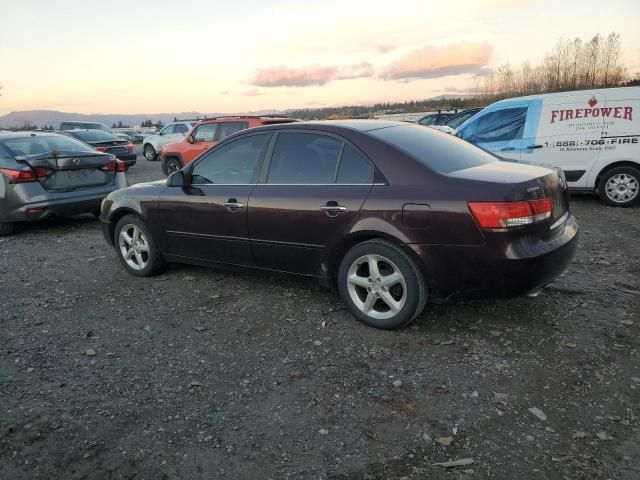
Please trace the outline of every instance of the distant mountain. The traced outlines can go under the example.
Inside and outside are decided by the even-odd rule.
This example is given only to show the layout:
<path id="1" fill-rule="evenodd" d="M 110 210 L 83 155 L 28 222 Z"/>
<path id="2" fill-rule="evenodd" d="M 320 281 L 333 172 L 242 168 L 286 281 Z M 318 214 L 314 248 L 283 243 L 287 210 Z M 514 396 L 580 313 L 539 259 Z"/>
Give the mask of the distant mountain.
<path id="1" fill-rule="evenodd" d="M 61 122 L 75 120 L 93 122 L 100 122 L 110 126 L 121 121 L 124 125 L 135 126 L 139 126 L 144 120 L 150 120 L 155 123 L 159 121 L 165 124 L 172 121 L 176 118 L 182 120 L 227 115 L 231 114 L 194 112 L 184 112 L 149 114 L 84 114 L 46 110 L 33 110 L 25 111 L 11 112 L 0 117 L 0 128 L 6 128 L 19 127 L 28 122 L 39 127 L 50 125 L 57 129 Z M 265 110 L 253 112 L 243 112 L 242 114 L 258 115 L 273 114 L 272 110 Z"/>

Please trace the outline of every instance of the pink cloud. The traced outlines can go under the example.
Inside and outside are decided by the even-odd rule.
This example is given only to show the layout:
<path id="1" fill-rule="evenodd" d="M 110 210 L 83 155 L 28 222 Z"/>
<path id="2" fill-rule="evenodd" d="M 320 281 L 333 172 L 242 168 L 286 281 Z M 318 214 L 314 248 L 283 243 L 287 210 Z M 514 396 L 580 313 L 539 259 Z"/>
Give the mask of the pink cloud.
<path id="1" fill-rule="evenodd" d="M 492 53 L 492 46 L 487 42 L 478 43 L 463 42 L 444 46 L 430 46 L 412 51 L 391 64 L 382 72 L 381 77 L 387 80 L 403 80 L 419 78 L 433 78 L 474 72 L 486 65 Z"/>
<path id="2" fill-rule="evenodd" d="M 375 51 L 379 53 L 384 54 L 394 50 L 398 47 L 388 44 L 378 44 L 374 46 Z"/>
<path id="3" fill-rule="evenodd" d="M 344 80 L 365 77 L 371 77 L 374 73 L 374 68 L 370 63 L 364 62 L 359 64 L 339 66 L 322 66 L 316 65 L 298 68 L 290 68 L 282 66 L 271 67 L 258 70 L 252 79 L 248 81 L 249 84 L 263 87 L 300 87 L 316 85 L 324 85 L 334 80 Z"/>
<path id="4" fill-rule="evenodd" d="M 325 67 L 317 66 L 312 66 L 295 69 L 282 66 L 271 67 L 258 70 L 255 75 L 248 83 L 258 86 L 265 87 L 300 86 L 323 85 L 331 81 L 336 73 L 336 67 Z"/>

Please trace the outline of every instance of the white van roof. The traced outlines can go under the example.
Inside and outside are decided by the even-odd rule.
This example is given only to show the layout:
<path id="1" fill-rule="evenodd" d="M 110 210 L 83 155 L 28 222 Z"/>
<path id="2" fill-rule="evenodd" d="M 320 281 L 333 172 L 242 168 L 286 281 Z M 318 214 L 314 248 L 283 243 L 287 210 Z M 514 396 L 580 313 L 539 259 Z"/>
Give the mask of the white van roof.
<path id="1" fill-rule="evenodd" d="M 604 94 L 608 100 L 640 98 L 640 87 L 636 86 L 631 87 L 623 87 L 585 90 L 581 90 L 565 91 L 546 94 L 542 94 L 518 97 L 514 97 L 498 101 L 491 105 L 498 105 L 504 102 L 512 102 L 520 100 L 527 100 L 551 98 L 557 96 L 570 96 L 574 95 L 582 97 L 582 96 L 595 94 L 597 93 Z"/>

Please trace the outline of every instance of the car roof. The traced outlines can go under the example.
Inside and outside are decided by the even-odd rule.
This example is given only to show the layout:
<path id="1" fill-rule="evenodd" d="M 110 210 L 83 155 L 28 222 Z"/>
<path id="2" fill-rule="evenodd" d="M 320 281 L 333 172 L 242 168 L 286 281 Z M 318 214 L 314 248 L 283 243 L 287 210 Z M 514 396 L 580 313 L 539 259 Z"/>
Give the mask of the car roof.
<path id="1" fill-rule="evenodd" d="M 9 131 L 3 132 L 5 131 L 0 131 L 0 140 L 3 140 L 19 138 L 26 138 L 40 136 L 61 136 L 60 134 L 52 132 L 39 132 L 29 131 L 13 132 Z"/>
<path id="2" fill-rule="evenodd" d="M 273 124 L 261 128 L 294 128 L 298 129 L 311 128 L 325 129 L 325 127 L 346 129 L 356 131 L 365 132 L 392 127 L 409 125 L 411 123 L 398 121 L 354 119 L 352 120 L 338 120 L 306 121 L 289 123 Z"/>
<path id="3" fill-rule="evenodd" d="M 223 123 L 228 121 L 230 122 L 242 120 L 247 120 L 256 119 L 264 121 L 288 121 L 293 122 L 297 120 L 289 117 L 279 116 L 262 116 L 240 115 L 231 115 L 229 116 L 224 116 L 207 118 L 200 121 L 200 123 Z"/>

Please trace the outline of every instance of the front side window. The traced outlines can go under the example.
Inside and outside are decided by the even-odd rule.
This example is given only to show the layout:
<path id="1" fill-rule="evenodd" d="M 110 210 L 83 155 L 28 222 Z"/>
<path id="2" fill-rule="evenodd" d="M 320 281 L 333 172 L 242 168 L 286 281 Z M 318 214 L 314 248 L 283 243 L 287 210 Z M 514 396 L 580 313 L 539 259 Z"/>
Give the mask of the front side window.
<path id="1" fill-rule="evenodd" d="M 191 185 L 206 184 L 247 184 L 256 182 L 258 165 L 269 134 L 260 134 L 246 137 L 233 141 L 213 150 L 194 166 L 192 173 Z"/>
<path id="2" fill-rule="evenodd" d="M 81 128 L 83 127 L 79 124 L 71 123 L 63 123 L 61 126 L 61 130 L 71 130 Z"/>
<path id="3" fill-rule="evenodd" d="M 205 124 L 198 127 L 197 128 L 193 136 L 194 138 L 194 142 L 212 142 L 214 141 L 217 125 L 218 124 Z"/>
<path id="4" fill-rule="evenodd" d="M 218 140 L 220 141 L 229 136 L 239 131 L 246 129 L 248 125 L 244 122 L 225 122 L 219 124 L 218 133 Z"/>
<path id="5" fill-rule="evenodd" d="M 327 136 L 305 133 L 283 133 L 278 135 L 277 141 L 272 155 L 267 182 L 274 184 L 325 184 L 334 183 L 342 142 Z"/>
<path id="6" fill-rule="evenodd" d="M 165 135 L 174 133 L 174 125 L 169 125 L 160 130 L 160 133 Z"/>
<path id="7" fill-rule="evenodd" d="M 466 126 L 461 133 L 463 137 L 473 143 L 485 143 L 516 140 L 522 138 L 526 119 L 527 110 L 526 106 L 521 108 L 507 108 L 491 112 L 481 116 L 468 127 L 475 127 L 473 131 L 469 131 L 470 135 L 469 138 L 465 135 Z"/>

